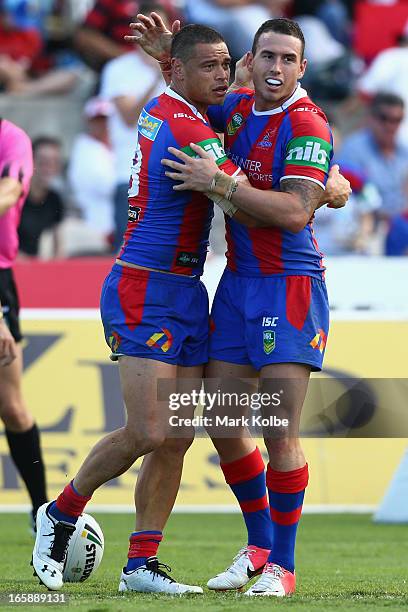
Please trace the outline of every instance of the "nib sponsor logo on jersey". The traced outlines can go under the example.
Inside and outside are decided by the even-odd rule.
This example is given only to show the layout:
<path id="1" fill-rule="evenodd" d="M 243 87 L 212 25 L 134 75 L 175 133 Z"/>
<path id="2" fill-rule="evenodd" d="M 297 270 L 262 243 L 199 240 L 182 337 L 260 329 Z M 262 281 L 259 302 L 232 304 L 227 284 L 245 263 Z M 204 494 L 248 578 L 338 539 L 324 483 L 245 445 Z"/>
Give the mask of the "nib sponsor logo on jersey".
<path id="1" fill-rule="evenodd" d="M 166 354 L 171 347 L 173 342 L 173 337 L 170 331 L 165 328 L 161 328 L 161 332 L 158 332 L 152 335 L 146 342 L 148 347 L 161 349 Z"/>
<path id="2" fill-rule="evenodd" d="M 319 138 L 311 137 L 300 137 L 292 139 L 288 144 L 287 149 L 287 154 L 285 159 L 287 164 L 292 165 L 310 166 L 321 170 L 327 172 L 329 167 L 330 155 L 332 149 L 331 144 Z"/>
<path id="3" fill-rule="evenodd" d="M 227 125 L 227 133 L 229 136 L 233 136 L 240 128 L 243 125 L 244 119 L 243 115 L 239 113 L 234 113 L 230 121 Z"/>
<path id="4" fill-rule="evenodd" d="M 310 346 L 314 349 L 318 349 L 322 354 L 327 344 L 327 335 L 323 330 L 319 328 L 318 332 L 310 342 Z"/>
<path id="5" fill-rule="evenodd" d="M 156 138 L 163 121 L 151 115 L 144 109 L 140 115 L 138 123 L 138 132 L 143 136 L 147 138 L 153 142 Z"/>
<path id="6" fill-rule="evenodd" d="M 276 346 L 276 334 L 274 330 L 267 329 L 269 330 L 263 330 L 263 346 L 264 352 L 268 355 L 272 353 Z M 279 317 L 275 316 L 265 316 L 262 320 L 262 327 L 277 327 Z"/>
<path id="7" fill-rule="evenodd" d="M 211 138 L 195 143 L 202 148 L 211 155 L 218 166 L 222 164 L 227 160 L 227 156 L 222 146 L 221 141 L 217 138 Z M 193 158 L 198 158 L 199 156 L 188 146 L 181 149 L 184 153 Z"/>

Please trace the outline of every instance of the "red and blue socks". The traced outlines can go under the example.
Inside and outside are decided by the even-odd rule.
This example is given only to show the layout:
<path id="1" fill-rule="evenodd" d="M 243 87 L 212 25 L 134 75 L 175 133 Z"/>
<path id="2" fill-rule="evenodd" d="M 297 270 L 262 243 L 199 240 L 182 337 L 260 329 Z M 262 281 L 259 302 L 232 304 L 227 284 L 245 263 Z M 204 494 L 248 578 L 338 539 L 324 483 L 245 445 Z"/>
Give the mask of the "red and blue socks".
<path id="1" fill-rule="evenodd" d="M 301 514 L 305 491 L 308 481 L 308 465 L 306 464 L 301 468 L 286 472 L 276 471 L 268 463 L 266 478 L 269 495 L 270 514 L 273 529 L 272 549 L 267 562 L 276 563 L 293 574 L 295 565 L 294 558 L 296 535 Z"/>
<path id="2" fill-rule="evenodd" d="M 55 502 L 52 503 L 49 509 L 49 514 L 58 521 L 66 521 L 75 524 L 78 518 L 83 512 L 86 505 L 91 498 L 91 496 L 82 496 L 75 488 L 72 480 L 64 489 Z"/>
<path id="3" fill-rule="evenodd" d="M 126 572 L 134 571 L 139 567 L 145 565 L 148 558 L 157 555 L 157 551 L 160 543 L 163 539 L 163 535 L 161 531 L 151 530 L 153 531 L 141 531 L 132 533 L 129 539 L 129 545 L 128 560 L 126 568 Z"/>
<path id="4" fill-rule="evenodd" d="M 225 479 L 238 501 L 241 508 L 248 533 L 248 545 L 270 550 L 272 545 L 272 525 L 270 517 L 266 486 L 264 461 L 258 447 L 253 452 L 233 462 L 221 464 Z"/>

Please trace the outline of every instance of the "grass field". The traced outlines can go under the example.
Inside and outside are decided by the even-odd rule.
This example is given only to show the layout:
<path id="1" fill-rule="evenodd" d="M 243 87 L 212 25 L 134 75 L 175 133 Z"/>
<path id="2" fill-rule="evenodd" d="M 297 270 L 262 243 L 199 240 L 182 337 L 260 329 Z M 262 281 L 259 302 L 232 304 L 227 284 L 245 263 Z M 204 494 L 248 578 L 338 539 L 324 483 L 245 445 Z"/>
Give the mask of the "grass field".
<path id="1" fill-rule="evenodd" d="M 161 611 L 165 605 L 170 611 L 209 610 L 229 612 L 250 607 L 259 610 L 286 607 L 291 610 L 347 611 L 352 610 L 401 610 L 408 608 L 408 527 L 375 525 L 367 515 L 307 515 L 302 518 L 297 547 L 297 564 L 298 590 L 295 596 L 284 600 L 247 598 L 235 593 L 215 594 L 206 590 L 204 595 L 181 598 L 135 594 L 121 594 L 117 593 L 118 579 L 126 554 L 128 536 L 133 527 L 132 515 L 95 515 L 103 529 L 105 537 L 105 555 L 98 572 L 85 583 L 67 585 L 63 590 L 69 597 L 68 607 L 77 611 L 104 612 L 124 610 Z M 172 517 L 165 533 L 165 539 L 160 549 L 160 560 L 173 567 L 173 573 L 179 580 L 204 586 L 207 579 L 224 568 L 243 543 L 244 533 L 241 516 L 237 515 L 178 515 Z M 27 516 L 0 513 L 0 609 L 25 609 L 27 606 L 6 606 L 4 594 L 9 592 L 22 593 L 45 592 L 33 577 L 29 563 L 33 543 L 28 534 Z M 53 605 L 35 605 L 36 610 L 64 609 L 63 605 Z"/>

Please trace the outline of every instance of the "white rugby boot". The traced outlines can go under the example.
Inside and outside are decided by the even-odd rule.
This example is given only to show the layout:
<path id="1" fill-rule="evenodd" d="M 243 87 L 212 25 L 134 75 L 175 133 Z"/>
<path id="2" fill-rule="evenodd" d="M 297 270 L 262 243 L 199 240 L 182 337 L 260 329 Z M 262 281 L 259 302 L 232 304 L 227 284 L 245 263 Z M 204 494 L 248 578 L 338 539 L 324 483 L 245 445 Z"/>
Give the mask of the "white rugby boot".
<path id="1" fill-rule="evenodd" d="M 262 573 L 264 567 L 269 555 L 270 550 L 265 549 L 249 545 L 240 550 L 233 560 L 232 564 L 224 571 L 208 581 L 207 585 L 210 589 L 219 591 L 236 590 L 242 589 L 252 578 Z"/>
<path id="2" fill-rule="evenodd" d="M 167 565 L 160 563 L 156 557 L 149 557 L 144 565 L 134 570 L 127 573 L 124 567 L 120 580 L 119 587 L 119 592 L 131 591 L 149 593 L 161 593 L 173 595 L 196 594 L 202 594 L 204 590 L 200 587 L 179 583 L 167 574 L 165 570 L 172 571 Z"/>
<path id="3" fill-rule="evenodd" d="M 295 592 L 296 584 L 296 579 L 295 574 L 274 563 L 267 563 L 262 574 L 255 584 L 250 587 L 244 594 L 246 596 L 266 596 L 283 597 L 291 595 Z"/>
<path id="4" fill-rule="evenodd" d="M 40 507 L 37 512 L 36 523 L 36 538 L 31 563 L 35 574 L 41 583 L 51 590 L 58 590 L 62 588 L 63 584 L 63 570 L 70 538 L 75 531 L 75 524 L 57 520 L 49 514 L 48 510 L 51 504 L 47 502 Z"/>

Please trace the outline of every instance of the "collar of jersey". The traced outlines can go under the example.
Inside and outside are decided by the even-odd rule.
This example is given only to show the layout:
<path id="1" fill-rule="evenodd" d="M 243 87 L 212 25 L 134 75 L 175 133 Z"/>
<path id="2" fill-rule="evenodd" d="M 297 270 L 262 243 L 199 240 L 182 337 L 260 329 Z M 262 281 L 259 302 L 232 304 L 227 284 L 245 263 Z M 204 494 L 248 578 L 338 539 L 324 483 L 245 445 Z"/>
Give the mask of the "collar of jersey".
<path id="1" fill-rule="evenodd" d="M 298 84 L 294 92 L 291 97 L 287 100 L 280 106 L 274 109 L 263 111 L 257 111 L 255 108 L 255 101 L 252 108 L 253 114 L 257 116 L 271 115 L 278 114 L 285 111 L 288 107 L 302 98 L 307 97 L 307 91 Z"/>
<path id="2" fill-rule="evenodd" d="M 204 118 L 198 110 L 186 100 L 176 92 L 169 87 L 171 86 L 168 86 L 165 91 L 164 93 L 169 96 L 182 102 L 191 109 L 194 115 L 201 119 L 204 122 L 206 122 L 205 118 Z"/>

